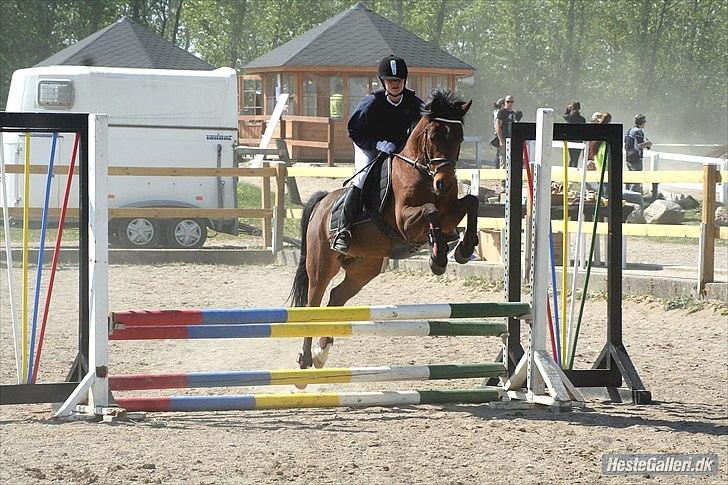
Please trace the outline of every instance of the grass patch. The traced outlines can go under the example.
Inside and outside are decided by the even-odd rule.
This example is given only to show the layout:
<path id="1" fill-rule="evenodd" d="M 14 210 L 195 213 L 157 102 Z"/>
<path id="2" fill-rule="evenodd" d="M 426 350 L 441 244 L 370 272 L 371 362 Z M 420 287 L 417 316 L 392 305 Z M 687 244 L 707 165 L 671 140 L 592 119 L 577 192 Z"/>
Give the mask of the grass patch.
<path id="1" fill-rule="evenodd" d="M 700 225 L 702 218 L 702 208 L 698 208 L 685 210 L 684 215 L 684 224 L 689 225 Z"/>
<path id="2" fill-rule="evenodd" d="M 672 298 L 663 300 L 663 306 L 666 311 L 681 309 L 692 311 L 690 312 L 701 310 L 704 306 L 704 302 L 698 300 L 691 295 L 680 295 Z"/>
<path id="3" fill-rule="evenodd" d="M 485 277 L 466 277 L 462 285 L 474 291 L 502 291 L 504 288 L 504 283 L 503 279 L 495 279 L 495 280 Z"/>
<path id="4" fill-rule="evenodd" d="M 239 183 L 237 188 L 238 208 L 262 208 L 262 191 L 261 187 L 255 185 L 244 183 Z M 300 220 L 286 218 L 284 221 L 284 235 L 298 239 L 300 238 Z M 256 218 L 241 218 L 240 221 L 247 224 L 262 228 L 263 223 L 262 219 Z M 288 195 L 285 196 L 285 209 L 302 209 L 303 206 L 299 205 L 293 203 Z"/>

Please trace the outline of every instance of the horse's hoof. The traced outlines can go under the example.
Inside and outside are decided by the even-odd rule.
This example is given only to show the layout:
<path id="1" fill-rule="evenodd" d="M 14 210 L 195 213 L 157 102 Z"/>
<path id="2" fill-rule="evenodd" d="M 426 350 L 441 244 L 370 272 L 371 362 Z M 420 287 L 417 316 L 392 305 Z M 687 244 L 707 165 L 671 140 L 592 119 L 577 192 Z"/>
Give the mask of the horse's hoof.
<path id="1" fill-rule="evenodd" d="M 475 248 L 473 248 L 468 252 L 464 250 L 464 246 L 461 242 L 455 249 L 453 256 L 456 262 L 460 264 L 465 264 L 469 262 Z"/>
<path id="2" fill-rule="evenodd" d="M 439 265 L 435 260 L 435 259 L 431 257 L 429 261 L 429 265 L 433 274 L 438 275 L 438 276 L 444 274 L 446 270 L 446 264 L 444 265 Z"/>
<path id="3" fill-rule="evenodd" d="M 328 358 L 330 350 L 333 345 L 333 338 L 329 337 L 321 337 L 318 342 L 317 348 L 313 350 L 313 355 L 312 360 L 315 368 L 323 368 Z M 323 340 L 324 345 L 322 348 L 321 344 Z"/>
<path id="4" fill-rule="evenodd" d="M 307 356 L 302 352 L 301 351 L 298 355 L 297 362 L 299 366 L 300 369 L 305 369 L 310 368 L 313 364 L 313 360 L 311 356 Z"/>

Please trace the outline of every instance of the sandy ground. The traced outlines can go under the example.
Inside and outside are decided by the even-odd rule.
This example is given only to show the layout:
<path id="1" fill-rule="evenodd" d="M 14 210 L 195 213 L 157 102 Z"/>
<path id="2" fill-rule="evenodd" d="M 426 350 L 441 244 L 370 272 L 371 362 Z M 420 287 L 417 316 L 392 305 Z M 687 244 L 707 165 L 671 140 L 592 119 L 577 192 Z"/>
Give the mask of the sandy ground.
<path id="1" fill-rule="evenodd" d="M 717 453 L 721 458 L 720 476 L 698 478 L 706 483 L 728 480 L 728 310 L 718 307 L 664 311 L 661 302 L 645 299 L 624 301 L 625 343 L 657 404 L 648 407 L 590 401 L 585 409 L 563 414 L 542 409 L 510 410 L 477 405 L 452 405 L 387 408 L 149 414 L 144 421 L 109 424 L 79 422 L 59 424 L 52 420 L 47 405 L 3 407 L 0 411 L 0 482 L 5 483 L 365 483 L 567 483 L 624 482 L 601 475 L 601 459 L 603 452 L 666 453 Z M 142 308 L 284 306 L 293 277 L 293 269 L 281 266 L 231 266 L 179 265 L 175 266 L 112 266 L 109 273 L 111 310 Z M 112 373 L 292 368 L 300 340 L 238 340 L 111 342 L 110 363 Z M 492 338 L 406 337 L 402 338 L 337 339 L 329 365 L 351 366 L 493 361 L 500 340 Z M 387 272 L 367 287 L 349 304 L 502 301 L 501 293 L 486 292 L 460 281 L 426 275 Z M 65 267 L 59 272 L 40 376 L 43 381 L 62 380 L 74 356 L 77 268 Z M 576 366 L 589 366 L 603 345 L 606 304 L 601 298 L 588 301 Z M 6 289 L 3 285 L 0 333 L 0 382 L 12 383 L 14 368 Z M 359 390 L 474 387 L 483 383 L 474 381 L 309 386 L 311 390 Z M 663 483 L 694 481 L 686 477 L 658 476 L 648 480 Z M 265 389 L 272 392 L 297 392 L 293 386 Z M 217 389 L 216 393 L 249 392 L 253 389 Z M 645 477 L 633 476 L 627 482 L 646 481 Z M 178 394 L 207 392 L 178 390 Z"/>

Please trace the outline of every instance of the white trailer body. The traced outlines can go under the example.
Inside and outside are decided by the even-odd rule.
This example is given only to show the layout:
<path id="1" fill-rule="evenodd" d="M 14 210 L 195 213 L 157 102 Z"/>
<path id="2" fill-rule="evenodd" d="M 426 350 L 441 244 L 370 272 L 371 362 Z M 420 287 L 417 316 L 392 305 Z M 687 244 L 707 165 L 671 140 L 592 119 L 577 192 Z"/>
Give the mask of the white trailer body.
<path id="1" fill-rule="evenodd" d="M 69 66 L 50 66 L 17 70 L 13 73 L 6 110 L 10 112 L 75 112 L 106 113 L 109 118 L 109 165 L 135 167 L 233 167 L 234 147 L 237 142 L 237 75 L 233 69 L 223 68 L 212 71 L 162 70 Z M 109 181 L 109 207 L 173 207 L 236 208 L 236 180 L 231 177 L 166 177 L 110 176 Z M 169 235 L 171 221 L 145 220 L 132 221 L 111 221 L 110 228 L 122 232 L 130 229 L 130 234 L 114 234 L 133 247 L 148 247 L 164 241 L 163 236 Z M 24 134 L 5 133 L 3 139 L 6 163 L 23 163 L 25 157 Z M 38 133 L 31 136 L 31 164 L 47 165 L 50 151 L 51 135 Z M 32 175 L 28 194 L 30 207 L 43 207 L 46 175 Z M 11 207 L 23 207 L 23 175 L 15 174 L 8 177 L 8 201 Z M 64 133 L 57 142 L 55 165 L 69 165 L 74 135 Z M 50 207 L 61 207 L 66 176 L 56 175 L 53 180 Z M 237 220 L 218 221 L 200 220 L 200 225 L 231 233 L 237 234 Z M 77 180 L 69 201 L 70 207 L 78 207 Z M 137 230 L 155 231 L 150 240 L 133 233 Z M 170 243 L 171 247 L 186 247 L 181 239 Z"/>

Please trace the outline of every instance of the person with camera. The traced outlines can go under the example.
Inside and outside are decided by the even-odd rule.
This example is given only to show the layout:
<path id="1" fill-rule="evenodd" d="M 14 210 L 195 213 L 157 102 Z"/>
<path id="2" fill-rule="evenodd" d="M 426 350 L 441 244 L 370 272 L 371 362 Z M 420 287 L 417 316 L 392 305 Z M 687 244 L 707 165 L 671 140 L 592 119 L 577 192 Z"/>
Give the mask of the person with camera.
<path id="1" fill-rule="evenodd" d="M 635 116 L 634 120 L 635 126 L 629 129 L 625 137 L 624 144 L 626 164 L 629 171 L 643 171 L 643 149 L 651 149 L 652 145 L 651 141 L 647 139 L 644 133 L 644 128 L 647 122 L 646 116 L 640 113 Z M 628 190 L 642 193 L 642 186 L 638 183 L 630 183 L 625 185 Z"/>
<path id="2" fill-rule="evenodd" d="M 499 112 L 505 105 L 505 101 L 502 97 L 494 103 L 493 108 L 493 136 L 489 144 L 495 148 L 496 148 L 496 154 L 494 162 L 494 167 L 498 168 L 499 164 L 500 154 L 500 143 L 497 132 L 497 116 Z"/>
<path id="3" fill-rule="evenodd" d="M 355 174 L 346 189 L 342 221 L 331 243 L 331 249 L 346 254 L 351 241 L 351 223 L 361 210 L 362 191 L 369 169 L 376 157 L 382 154 L 389 155 L 400 152 L 404 147 L 411 131 L 420 120 L 423 101 L 411 90 L 405 87 L 408 75 L 408 69 L 404 59 L 393 54 L 381 59 L 378 66 L 378 77 L 383 88 L 363 98 L 348 120 L 348 133 L 354 144 L 355 154 Z"/>
<path id="4" fill-rule="evenodd" d="M 516 113 L 513 109 L 515 101 L 512 95 L 507 95 L 505 98 L 505 106 L 499 110 L 496 117 L 496 133 L 499 143 L 499 168 L 507 168 L 506 166 L 505 139 L 511 137 L 511 123 L 516 122 Z"/>
<path id="5" fill-rule="evenodd" d="M 575 101 L 568 105 L 564 114 L 563 117 L 566 122 L 572 124 L 585 124 L 586 120 L 580 113 L 581 106 L 579 101 Z M 570 157 L 569 164 L 570 167 L 577 167 L 581 150 L 577 148 L 568 148 Z"/>

